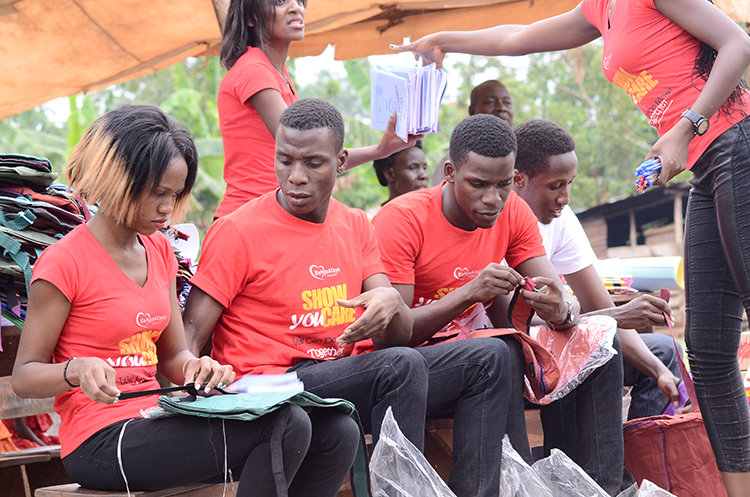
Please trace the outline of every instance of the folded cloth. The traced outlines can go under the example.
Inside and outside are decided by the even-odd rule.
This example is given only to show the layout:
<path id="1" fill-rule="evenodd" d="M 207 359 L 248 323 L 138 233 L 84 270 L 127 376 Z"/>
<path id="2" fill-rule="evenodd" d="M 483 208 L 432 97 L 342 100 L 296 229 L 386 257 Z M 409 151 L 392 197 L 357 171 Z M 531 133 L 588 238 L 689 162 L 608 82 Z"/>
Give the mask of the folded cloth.
<path id="1" fill-rule="evenodd" d="M 52 167 L 50 161 L 46 158 L 42 158 L 33 156 L 18 154 L 0 154 L 0 165 L 9 167 L 22 166 L 28 167 L 43 172 L 52 172 Z"/>
<path id="2" fill-rule="evenodd" d="M 9 183 L 15 185 L 20 185 L 43 190 L 50 186 L 58 177 L 58 173 L 45 172 L 26 166 L 20 166 L 9 167 L 5 165 L 0 165 L 0 183 Z"/>

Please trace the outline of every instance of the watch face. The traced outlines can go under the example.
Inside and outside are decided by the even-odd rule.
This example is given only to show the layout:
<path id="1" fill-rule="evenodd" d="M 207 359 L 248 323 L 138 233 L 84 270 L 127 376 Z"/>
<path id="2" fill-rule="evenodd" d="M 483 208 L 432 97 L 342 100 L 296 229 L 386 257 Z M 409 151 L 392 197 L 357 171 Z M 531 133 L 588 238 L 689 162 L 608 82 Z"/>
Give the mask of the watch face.
<path id="1" fill-rule="evenodd" d="M 705 134 L 709 127 L 709 122 L 706 118 L 697 124 L 697 135 L 701 135 Z"/>

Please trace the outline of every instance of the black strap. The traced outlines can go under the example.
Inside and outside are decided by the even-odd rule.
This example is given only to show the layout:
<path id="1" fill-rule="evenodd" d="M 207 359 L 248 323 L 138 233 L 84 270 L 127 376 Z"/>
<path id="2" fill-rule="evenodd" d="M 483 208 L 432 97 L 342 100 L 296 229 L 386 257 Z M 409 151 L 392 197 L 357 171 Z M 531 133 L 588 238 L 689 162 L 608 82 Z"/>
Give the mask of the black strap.
<path id="1" fill-rule="evenodd" d="M 365 433 L 356 409 L 349 415 L 357 424 L 360 434 L 360 442 L 355 460 L 350 470 L 350 476 L 351 488 L 355 497 L 372 497 L 369 464 L 370 457 L 366 447 Z"/>
<path id="2" fill-rule="evenodd" d="M 270 445 L 271 455 L 271 464 L 277 492 L 277 497 L 288 497 L 288 486 L 284 470 L 282 443 L 283 438 L 290 415 L 291 405 L 287 402 L 285 406 L 278 410 L 278 415 L 274 424 Z"/>

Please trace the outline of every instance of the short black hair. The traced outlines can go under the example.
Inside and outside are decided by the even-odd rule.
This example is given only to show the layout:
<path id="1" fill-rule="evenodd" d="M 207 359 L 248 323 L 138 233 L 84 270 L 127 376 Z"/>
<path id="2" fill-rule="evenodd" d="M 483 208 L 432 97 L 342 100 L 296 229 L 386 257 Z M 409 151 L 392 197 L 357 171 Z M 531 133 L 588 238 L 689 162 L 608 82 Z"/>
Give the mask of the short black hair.
<path id="1" fill-rule="evenodd" d="M 450 141 L 449 153 L 450 159 L 457 171 L 466 160 L 470 151 L 482 156 L 495 158 L 507 156 L 511 153 L 516 152 L 516 138 L 510 126 L 503 120 L 493 115 L 485 114 L 477 114 L 464 119 L 454 128 Z"/>
<path id="2" fill-rule="evenodd" d="M 318 98 L 305 98 L 293 103 L 284 110 L 279 119 L 279 125 L 289 129 L 300 130 L 309 130 L 323 128 L 328 128 L 330 132 L 333 144 L 337 152 L 342 150 L 344 141 L 345 131 L 343 119 L 338 109 L 326 101 Z"/>
<path id="3" fill-rule="evenodd" d="M 188 172 L 183 190 L 176 197 L 174 210 L 170 219 L 175 220 L 180 218 L 188 205 L 190 193 L 196 178 L 198 166 L 198 156 L 191 134 L 174 119 L 157 107 L 149 105 L 125 105 L 108 112 L 98 118 L 86 132 L 73 151 L 65 168 L 65 173 L 69 186 L 90 203 L 98 203 L 101 211 L 105 210 L 121 224 L 130 224 L 139 212 L 143 195 L 159 185 L 174 158 L 181 156 L 187 164 Z"/>
<path id="4" fill-rule="evenodd" d="M 383 186 L 387 186 L 387 181 L 384 175 L 383 170 L 387 168 L 392 168 L 395 162 L 395 158 L 399 153 L 404 152 L 408 150 L 413 147 L 410 147 L 395 153 L 387 157 L 382 159 L 378 159 L 373 161 L 373 166 L 380 184 Z M 414 147 L 421 149 L 423 149 L 421 139 L 415 142 Z"/>
<path id="5" fill-rule="evenodd" d="M 520 124 L 514 128 L 518 147 L 515 168 L 531 178 L 547 169 L 550 157 L 575 151 L 575 141 L 567 131 L 554 122 L 540 119 L 533 119 Z"/>

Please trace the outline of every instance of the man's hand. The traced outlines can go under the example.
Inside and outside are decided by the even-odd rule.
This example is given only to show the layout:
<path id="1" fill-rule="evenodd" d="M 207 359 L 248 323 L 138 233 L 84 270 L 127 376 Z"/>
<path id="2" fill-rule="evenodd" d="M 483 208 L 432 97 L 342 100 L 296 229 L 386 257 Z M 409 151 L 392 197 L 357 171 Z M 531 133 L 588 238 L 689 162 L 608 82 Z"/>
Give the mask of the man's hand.
<path id="1" fill-rule="evenodd" d="M 652 326 L 667 326 L 663 312 L 668 315 L 673 325 L 674 323 L 674 317 L 671 308 L 667 302 L 660 298 L 649 294 L 645 294 L 613 310 L 612 316 L 617 320 L 619 328 L 637 329 Z"/>
<path id="2" fill-rule="evenodd" d="M 349 300 L 337 300 L 340 306 L 349 308 L 364 307 L 365 311 L 360 317 L 344 330 L 343 334 L 337 338 L 336 342 L 340 348 L 358 341 L 370 338 L 384 331 L 397 313 L 404 304 L 400 295 L 396 289 L 389 287 L 377 287 Z"/>
<path id="3" fill-rule="evenodd" d="M 507 295 L 513 292 L 518 285 L 522 284 L 523 280 L 523 276 L 513 269 L 496 263 L 490 263 L 487 267 L 482 270 L 477 276 L 464 286 L 469 293 L 472 302 L 486 302 L 492 299 L 498 295 Z"/>
<path id="4" fill-rule="evenodd" d="M 677 387 L 680 381 L 680 379 L 672 375 L 671 372 L 667 372 L 657 377 L 657 383 L 663 395 L 671 402 L 674 407 L 678 406 L 680 398 L 679 392 Z"/>
<path id="5" fill-rule="evenodd" d="M 531 279 L 537 284 L 537 291 L 521 290 L 521 295 L 524 299 L 536 312 L 539 318 L 547 322 L 556 323 L 562 323 L 566 320 L 568 312 L 568 307 L 565 301 L 563 293 L 559 287 L 555 285 L 552 279 L 544 277 L 535 277 Z"/>

